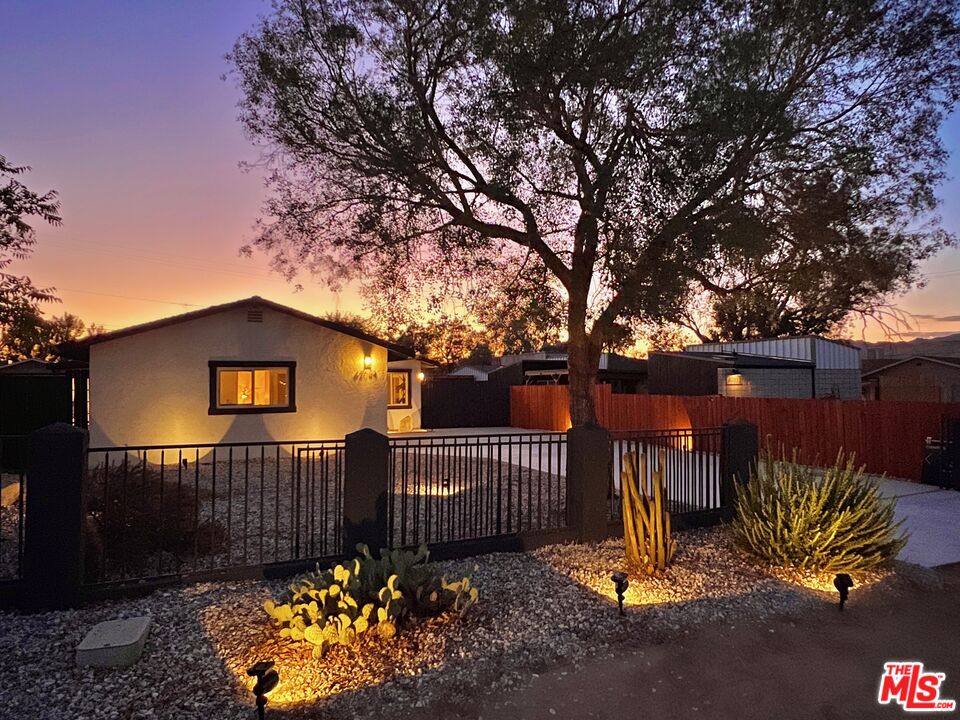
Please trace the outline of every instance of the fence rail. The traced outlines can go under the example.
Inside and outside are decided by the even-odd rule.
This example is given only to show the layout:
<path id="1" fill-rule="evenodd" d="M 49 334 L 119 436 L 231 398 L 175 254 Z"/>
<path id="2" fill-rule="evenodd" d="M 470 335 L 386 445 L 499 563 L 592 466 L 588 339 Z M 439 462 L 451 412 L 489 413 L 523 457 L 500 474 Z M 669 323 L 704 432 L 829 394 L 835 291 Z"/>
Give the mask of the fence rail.
<path id="1" fill-rule="evenodd" d="M 21 435 L 0 435 L 0 582 L 18 579 L 22 574 L 25 522 L 25 500 L 27 479 L 28 445 L 29 437 Z"/>
<path id="2" fill-rule="evenodd" d="M 616 521 L 622 518 L 621 474 L 627 454 L 632 454 L 639 470 L 646 470 L 647 493 L 652 493 L 651 475 L 656 469 L 662 472 L 668 511 L 675 515 L 721 510 L 727 507 L 730 499 L 723 496 L 721 465 L 722 428 L 645 431 L 623 431 L 611 433 L 610 519 Z"/>
<path id="3" fill-rule="evenodd" d="M 89 449 L 87 467 L 86 576 L 88 584 L 149 579 L 170 575 L 197 574 L 231 568 L 276 563 L 340 552 L 339 535 L 342 491 L 344 443 L 341 439 L 289 442 L 198 444 L 183 446 L 132 446 Z"/>
<path id="4" fill-rule="evenodd" d="M 523 532 L 564 527 L 566 508 L 566 437 L 564 433 L 522 433 L 424 437 L 390 439 L 389 489 L 389 536 L 393 546 L 401 546 L 477 539 Z"/>

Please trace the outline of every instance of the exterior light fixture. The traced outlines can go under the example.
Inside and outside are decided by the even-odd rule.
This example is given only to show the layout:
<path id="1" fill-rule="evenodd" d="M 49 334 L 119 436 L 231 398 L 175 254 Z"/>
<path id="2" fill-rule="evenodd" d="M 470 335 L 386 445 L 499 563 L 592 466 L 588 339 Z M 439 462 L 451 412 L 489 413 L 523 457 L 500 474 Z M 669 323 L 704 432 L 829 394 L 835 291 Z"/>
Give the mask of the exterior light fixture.
<path id="1" fill-rule="evenodd" d="M 629 583 L 627 574 L 623 572 L 617 572 L 612 575 L 611 579 L 614 583 L 617 596 L 619 611 L 620 615 L 624 615 L 623 602 L 625 593 L 629 586 Z"/>
<path id="2" fill-rule="evenodd" d="M 425 374 L 422 370 L 417 373 L 417 377 L 418 381 L 422 382 L 425 378 Z"/>
<path id="3" fill-rule="evenodd" d="M 849 574 L 841 573 L 836 575 L 834 581 L 834 585 L 839 594 L 839 610 L 842 611 L 845 603 L 849 595 L 849 590 L 855 585 Z"/>
<path id="4" fill-rule="evenodd" d="M 279 683 L 279 675 L 277 670 L 273 669 L 275 662 L 270 660 L 257 662 L 247 670 L 247 675 L 256 678 L 256 682 L 253 688 L 253 694 L 255 694 L 257 715 L 260 720 L 264 720 L 265 716 L 265 707 L 267 703 L 266 695 L 277 687 Z"/>
<path id="5" fill-rule="evenodd" d="M 373 359 L 371 355 L 365 353 L 363 360 L 363 367 L 367 370 L 371 369 L 373 364 Z"/>
<path id="6" fill-rule="evenodd" d="M 726 376 L 726 385 L 742 385 L 743 381 L 743 376 L 739 371 L 735 370 Z"/>

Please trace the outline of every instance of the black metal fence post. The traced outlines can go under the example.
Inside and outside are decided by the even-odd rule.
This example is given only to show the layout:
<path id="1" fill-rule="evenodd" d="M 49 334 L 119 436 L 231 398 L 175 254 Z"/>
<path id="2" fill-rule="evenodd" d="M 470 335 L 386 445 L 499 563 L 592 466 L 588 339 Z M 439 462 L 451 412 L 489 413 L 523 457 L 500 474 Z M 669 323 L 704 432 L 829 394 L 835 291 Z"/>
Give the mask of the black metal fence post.
<path id="1" fill-rule="evenodd" d="M 744 421 L 734 421 L 723 425 L 722 430 L 720 456 L 720 470 L 721 474 L 720 501 L 725 515 L 732 515 L 736 494 L 736 483 L 748 483 L 751 472 L 756 468 L 759 446 L 757 425 Z"/>
<path id="2" fill-rule="evenodd" d="M 66 608 L 79 605 L 84 573 L 85 480 L 87 459 L 87 432 L 65 423 L 56 423 L 32 433 L 30 439 L 24 556 L 24 579 L 25 591 L 22 604 L 29 608 Z"/>
<path id="3" fill-rule="evenodd" d="M 608 513 L 608 496 L 611 480 L 611 464 L 610 435 L 607 430 L 595 423 L 571 428 L 567 433 L 567 525 L 576 530 L 578 539 L 583 542 L 600 542 L 607 538 Z"/>
<path id="4" fill-rule="evenodd" d="M 389 522 L 388 511 L 389 489 L 389 442 L 388 437 L 368 428 L 346 435 L 343 495 L 343 551 L 348 557 L 353 554 L 357 543 L 365 543 L 375 555 L 379 549 L 389 546 Z"/>

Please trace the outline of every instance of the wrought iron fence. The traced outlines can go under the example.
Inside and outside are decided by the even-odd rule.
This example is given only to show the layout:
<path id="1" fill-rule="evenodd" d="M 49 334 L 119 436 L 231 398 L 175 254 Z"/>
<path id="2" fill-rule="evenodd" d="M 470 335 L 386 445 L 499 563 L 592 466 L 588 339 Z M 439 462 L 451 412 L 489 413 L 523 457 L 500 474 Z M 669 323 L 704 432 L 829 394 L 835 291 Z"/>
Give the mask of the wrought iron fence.
<path id="1" fill-rule="evenodd" d="M 668 509 L 673 514 L 678 515 L 722 509 L 727 499 L 721 497 L 721 459 L 722 428 L 699 428 L 691 429 L 615 432 L 611 433 L 611 472 L 609 498 L 610 519 L 619 521 L 622 517 L 620 484 L 625 455 L 632 453 L 640 469 L 645 469 L 648 483 L 654 470 L 662 470 Z"/>
<path id="2" fill-rule="evenodd" d="M 340 553 L 344 441 L 340 440 L 288 442 L 197 444 L 186 446 L 141 446 L 92 448 L 88 451 L 86 543 L 86 575 L 88 583 L 147 579 L 256 566 Z"/>
<path id="3" fill-rule="evenodd" d="M 394 546 L 401 546 L 475 539 L 530 531 L 565 527 L 566 514 L 566 437 L 564 433 L 504 433 L 496 434 L 394 438 L 390 440 L 389 487 L 390 540 Z"/>
<path id="4" fill-rule="evenodd" d="M 24 543 L 25 517 L 25 502 L 27 474 L 28 437 L 20 435 L 1 435 L 0 440 L 0 581 L 15 580 L 21 576 Z"/>

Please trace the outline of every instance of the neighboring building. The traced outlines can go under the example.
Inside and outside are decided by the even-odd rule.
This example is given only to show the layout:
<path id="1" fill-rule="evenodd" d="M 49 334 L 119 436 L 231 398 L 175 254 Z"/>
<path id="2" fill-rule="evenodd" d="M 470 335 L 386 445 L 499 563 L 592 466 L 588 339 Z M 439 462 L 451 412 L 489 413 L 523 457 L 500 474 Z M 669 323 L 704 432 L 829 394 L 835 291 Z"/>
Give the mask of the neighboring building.
<path id="1" fill-rule="evenodd" d="M 863 398 L 875 400 L 944 402 L 960 402 L 960 358 L 917 355 L 909 358 L 865 361 L 863 376 Z"/>
<path id="2" fill-rule="evenodd" d="M 488 380 L 490 374 L 500 369 L 502 365 L 480 365 L 466 364 L 458 367 L 448 374 L 449 376 L 460 377 L 468 377 L 480 382 L 484 382 Z"/>
<path id="3" fill-rule="evenodd" d="M 67 354 L 86 353 L 90 371 L 90 444 L 97 446 L 283 441 L 337 439 L 366 426 L 384 433 L 391 422 L 415 429 L 419 426 L 420 363 L 404 349 L 340 323 L 332 322 L 258 297 L 254 297 L 95 336 L 64 347 Z"/>
<path id="4" fill-rule="evenodd" d="M 718 394 L 733 397 L 766 397 L 799 398 L 830 397 L 855 400 L 860 397 L 860 362 L 857 348 L 823 338 L 810 336 L 806 337 L 705 344 L 686 347 L 682 353 L 651 353 L 649 360 L 649 390 L 651 394 L 698 395 Z"/>
<path id="5" fill-rule="evenodd" d="M 456 376 L 469 376 L 481 382 L 487 381 L 491 376 L 504 368 L 520 368 L 512 384 L 568 384 L 567 354 L 562 352 L 546 351 L 506 355 L 495 359 L 494 365 L 462 365 L 449 374 Z M 646 392 L 647 378 L 647 361 L 611 353 L 604 353 L 600 356 L 597 384 L 611 384 L 615 393 L 633 394 Z"/>

